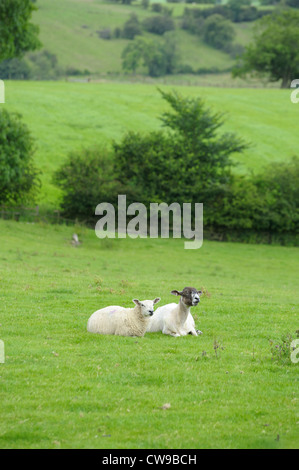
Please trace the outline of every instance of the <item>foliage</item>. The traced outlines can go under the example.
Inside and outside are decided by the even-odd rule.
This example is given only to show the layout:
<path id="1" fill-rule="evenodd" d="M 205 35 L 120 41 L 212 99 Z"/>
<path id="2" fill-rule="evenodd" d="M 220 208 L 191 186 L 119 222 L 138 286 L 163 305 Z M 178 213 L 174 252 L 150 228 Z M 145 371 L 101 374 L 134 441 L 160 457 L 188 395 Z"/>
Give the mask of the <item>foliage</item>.
<path id="1" fill-rule="evenodd" d="M 250 6 L 246 5 L 246 1 L 242 4 L 237 0 L 235 0 L 233 3 L 225 5 L 215 5 L 214 7 L 210 7 L 201 9 L 197 8 L 184 8 L 183 19 L 184 28 L 192 31 L 194 22 L 198 22 L 199 19 L 206 19 L 214 15 L 220 15 L 224 18 L 231 21 L 236 23 L 243 22 L 249 22 L 254 21 L 260 18 L 273 13 L 273 9 L 259 9 L 254 6 Z"/>
<path id="2" fill-rule="evenodd" d="M 62 189 L 62 199 L 61 206 L 63 214 L 66 218 L 83 220 L 87 223 L 91 221 L 96 205 L 103 201 L 115 201 L 114 196 L 119 191 L 117 183 L 112 180 L 113 170 L 112 161 L 105 149 L 86 149 L 79 152 L 72 152 L 58 170 L 54 173 L 53 180 L 58 187 Z"/>
<path id="3" fill-rule="evenodd" d="M 46 50 L 36 52 L 28 55 L 29 64 L 31 68 L 31 78 L 35 80 L 50 80 L 57 79 L 65 72 L 59 67 L 58 63 L 57 56 L 54 54 Z"/>
<path id="4" fill-rule="evenodd" d="M 233 76 L 244 76 L 255 73 L 267 77 L 269 81 L 276 81 L 281 80 L 281 87 L 285 88 L 289 87 L 291 80 L 295 78 L 299 75 L 299 51 L 298 47 L 299 37 L 299 12 L 289 10 L 285 10 L 278 13 L 276 12 L 261 19 L 257 27 L 253 43 L 246 47 L 246 51 L 240 59 L 233 72 Z"/>
<path id="5" fill-rule="evenodd" d="M 159 35 L 162 35 L 168 31 L 172 31 L 175 27 L 173 19 L 168 15 L 157 15 L 155 16 L 149 17 L 144 19 L 142 23 L 143 26 L 145 30 L 151 33 Z"/>
<path id="6" fill-rule="evenodd" d="M 3 60 L 23 56 L 26 51 L 38 49 L 41 45 L 38 37 L 39 27 L 29 22 L 30 21 L 32 13 L 36 8 L 31 0 L 1 0 L 0 5 L 0 60 Z"/>
<path id="7" fill-rule="evenodd" d="M 140 23 L 136 14 L 132 13 L 134 14 L 131 14 L 129 19 L 126 21 L 122 30 L 121 35 L 123 38 L 130 39 L 134 39 L 135 36 L 143 34 L 142 33 L 142 31 Z"/>
<path id="8" fill-rule="evenodd" d="M 33 139 L 26 125 L 21 121 L 21 117 L 16 114 L 8 113 L 4 108 L 0 112 L 0 172 L 1 176 L 0 183 L 0 203 L 7 203 L 22 202 L 32 199 L 39 184 L 38 173 L 33 163 L 34 145 Z"/>
<path id="9" fill-rule="evenodd" d="M 154 78 L 162 75 L 174 73 L 178 63 L 177 43 L 175 39 L 170 33 L 166 33 L 160 41 L 147 38 L 137 38 L 131 43 L 127 45 L 123 51 L 122 56 L 123 61 L 122 66 L 125 71 L 135 73 L 137 69 L 141 64 L 147 68 L 147 73 Z"/>
<path id="10" fill-rule="evenodd" d="M 56 55 L 46 50 L 35 52 L 27 54 L 25 58 L 19 59 L 18 58 L 8 59 L 0 63 L 0 74 L 1 78 L 25 80 L 51 80 L 59 78 L 64 72 L 66 73 L 69 71 L 64 71 L 59 67 Z"/>
<path id="11" fill-rule="evenodd" d="M 31 78 L 31 69 L 28 61 L 22 59 L 14 58 L 12 59 L 6 59 L 0 63 L 0 75 L 1 79 L 18 79 L 25 80 Z"/>
<path id="12" fill-rule="evenodd" d="M 220 15 L 216 14 L 206 19 L 203 25 L 203 37 L 206 43 L 218 49 L 223 49 L 232 43 L 236 33 L 230 21 L 227 20 Z"/>
<path id="13" fill-rule="evenodd" d="M 269 235 L 268 241 L 271 241 L 271 234 L 286 234 L 295 235 L 299 230 L 299 158 L 295 157 L 289 162 L 272 164 L 265 168 L 263 172 L 246 177 L 242 176 L 234 176 L 230 183 L 224 187 L 220 198 L 215 198 L 206 214 L 206 224 L 215 230 L 224 233 L 235 230 L 261 232 Z"/>
<path id="14" fill-rule="evenodd" d="M 273 163 L 257 175 L 243 176 L 234 175 L 231 171 L 233 154 L 243 152 L 249 145 L 235 135 L 219 132 L 224 122 L 222 114 L 212 112 L 200 98 L 186 98 L 175 92 L 169 93 L 160 91 L 163 98 L 170 106 L 170 110 L 163 113 L 160 118 L 165 129 L 143 134 L 136 132 L 127 132 L 120 141 L 113 144 L 114 157 L 109 159 L 97 150 L 70 156 L 69 160 L 56 175 L 56 181 L 63 190 L 63 209 L 66 216 L 85 220 L 100 200 L 116 203 L 118 194 L 126 194 L 128 204 L 136 201 L 144 203 L 148 207 L 151 202 L 165 202 L 169 204 L 175 201 L 181 204 L 185 202 L 204 202 L 205 228 L 221 235 L 223 239 L 239 236 L 248 241 L 253 233 L 260 233 L 262 241 L 271 242 L 273 238 L 281 243 L 289 243 L 299 231 L 299 158 L 295 157 L 288 163 Z"/>
<path id="15" fill-rule="evenodd" d="M 147 202 L 155 200 L 170 202 L 174 200 L 179 202 L 203 200 L 207 202 L 214 197 L 219 185 L 224 184 L 230 180 L 231 153 L 241 152 L 247 147 L 243 141 L 232 134 L 224 134 L 220 136 L 218 132 L 223 123 L 222 116 L 207 109 L 200 98 L 192 99 L 183 97 L 176 93 L 166 93 L 161 91 L 162 97 L 171 105 L 171 112 L 165 112 L 161 118 L 163 125 L 168 128 L 167 132 L 159 131 L 143 136 L 136 133 L 130 133 L 125 136 L 120 143 L 114 143 L 116 173 L 122 176 L 122 181 L 140 191 L 141 202 Z"/>

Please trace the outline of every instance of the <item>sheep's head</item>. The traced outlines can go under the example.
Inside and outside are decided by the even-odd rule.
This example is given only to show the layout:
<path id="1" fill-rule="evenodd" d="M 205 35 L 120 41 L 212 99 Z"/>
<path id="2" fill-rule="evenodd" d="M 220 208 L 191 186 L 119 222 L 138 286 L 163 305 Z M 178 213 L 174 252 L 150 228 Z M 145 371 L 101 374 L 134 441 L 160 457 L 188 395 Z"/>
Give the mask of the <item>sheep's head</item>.
<path id="1" fill-rule="evenodd" d="M 160 298 L 156 298 L 153 300 L 146 300 L 140 301 L 137 299 L 133 299 L 133 302 L 137 305 L 139 305 L 141 310 L 141 314 L 145 317 L 152 316 L 154 312 L 154 305 L 160 301 Z"/>
<path id="2" fill-rule="evenodd" d="M 200 301 L 200 296 L 202 293 L 202 291 L 195 289 L 197 288 L 189 287 L 185 287 L 182 292 L 175 290 L 171 291 L 171 294 L 178 296 L 181 296 L 181 300 L 188 306 L 197 306 Z"/>

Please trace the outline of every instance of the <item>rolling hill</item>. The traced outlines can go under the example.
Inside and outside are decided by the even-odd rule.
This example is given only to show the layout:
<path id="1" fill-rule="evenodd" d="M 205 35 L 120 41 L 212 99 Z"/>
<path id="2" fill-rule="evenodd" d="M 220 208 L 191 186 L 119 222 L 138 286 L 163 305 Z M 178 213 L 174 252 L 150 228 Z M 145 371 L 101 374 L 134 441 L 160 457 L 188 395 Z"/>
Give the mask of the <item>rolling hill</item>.
<path id="1" fill-rule="evenodd" d="M 82 71 L 87 70 L 93 75 L 107 75 L 121 72 L 121 54 L 124 48 L 130 40 L 124 39 L 114 39 L 107 40 L 99 38 L 99 31 L 108 28 L 113 32 L 115 28 L 121 28 L 133 12 L 136 14 L 141 22 L 145 18 L 157 14 L 149 9 L 143 9 L 140 2 L 133 2 L 131 6 L 100 0 L 37 0 L 38 9 L 33 16 L 33 22 L 40 26 L 40 38 L 44 48 L 57 56 L 59 65 L 65 68 L 74 68 Z M 166 5 L 173 10 L 172 14 L 176 25 L 175 34 L 178 44 L 179 53 L 182 59 L 183 64 L 191 66 L 194 70 L 214 68 L 221 70 L 226 70 L 232 66 L 234 61 L 230 55 L 222 51 L 215 49 L 204 43 L 201 38 L 180 29 L 180 18 L 186 5 L 181 3 Z M 246 44 L 251 39 L 253 23 L 239 23 L 234 25 L 236 32 L 235 42 L 242 45 Z M 150 37 L 158 37 L 149 33 L 144 33 Z M 197 6 L 191 5 L 192 9 Z M 201 8 L 202 4 L 196 7 Z"/>

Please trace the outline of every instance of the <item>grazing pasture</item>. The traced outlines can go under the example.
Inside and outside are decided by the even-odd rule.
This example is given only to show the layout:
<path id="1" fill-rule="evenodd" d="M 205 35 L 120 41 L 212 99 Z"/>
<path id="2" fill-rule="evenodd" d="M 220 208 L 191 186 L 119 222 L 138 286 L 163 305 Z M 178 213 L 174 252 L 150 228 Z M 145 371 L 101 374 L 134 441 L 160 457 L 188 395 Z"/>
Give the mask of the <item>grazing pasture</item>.
<path id="1" fill-rule="evenodd" d="M 143 84 L 109 83 L 26 82 L 5 81 L 6 101 L 5 105 L 6 110 L 20 112 L 37 142 L 36 163 L 43 173 L 41 177 L 42 185 L 39 203 L 57 208 L 60 190 L 52 185 L 52 174 L 72 150 L 97 145 L 111 146 L 112 140 L 118 140 L 128 131 L 148 132 L 162 127 L 158 116 L 168 108 L 155 85 Z M 297 135 L 294 127 L 299 107 L 290 101 L 290 90 L 270 89 L 257 89 L 207 88 L 181 86 L 177 88 L 182 95 L 193 97 L 202 96 L 214 112 L 224 112 L 226 121 L 224 131 L 235 132 L 246 140 L 252 143 L 251 147 L 242 154 L 235 157 L 238 166 L 233 170 L 238 172 L 259 171 L 264 165 L 274 161 L 284 161 L 297 154 Z M 174 88 L 163 85 L 162 90 Z"/>
<path id="2" fill-rule="evenodd" d="M 183 240 L 161 239 L 98 239 L 93 231 L 79 226 L 70 227 L 0 220 L 0 338 L 5 344 L 5 362 L 0 364 L 0 398 L 1 402 L 0 447 L 7 448 L 196 448 L 298 448 L 299 436 L 298 387 L 298 363 L 291 363 L 289 353 L 280 354 L 281 336 L 287 334 L 295 335 L 298 328 L 298 306 L 296 302 L 298 269 L 297 248 L 204 241 L 200 250 L 183 250 Z M 108 305 L 134 306 L 132 299 L 162 297 L 159 306 L 175 300 L 169 291 L 190 285 L 205 290 L 199 306 L 191 308 L 197 326 L 204 335 L 174 338 L 160 333 L 146 333 L 143 338 L 93 335 L 86 331 L 88 317 L 95 310 Z M 76 247 L 70 243 L 75 231 L 83 244 Z"/>

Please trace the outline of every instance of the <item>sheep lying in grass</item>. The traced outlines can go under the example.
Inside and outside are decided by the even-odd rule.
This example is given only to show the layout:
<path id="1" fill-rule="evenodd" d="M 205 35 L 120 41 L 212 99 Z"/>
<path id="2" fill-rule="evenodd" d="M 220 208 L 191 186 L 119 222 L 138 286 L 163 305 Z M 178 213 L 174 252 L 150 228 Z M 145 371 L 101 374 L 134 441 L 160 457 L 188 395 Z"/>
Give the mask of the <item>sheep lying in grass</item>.
<path id="1" fill-rule="evenodd" d="M 87 326 L 88 332 L 94 333 L 115 335 L 128 336 L 143 336 L 146 331 L 150 317 L 154 314 L 154 305 L 161 300 L 159 298 L 155 298 L 157 299 L 140 301 L 137 299 L 132 300 L 136 304 L 134 308 L 126 308 L 118 306 L 111 306 L 98 310 L 92 314 L 88 321 Z"/>
<path id="2" fill-rule="evenodd" d="M 190 307 L 198 305 L 200 301 L 200 295 L 203 292 L 191 287 L 185 287 L 182 292 L 176 290 L 170 291 L 174 295 L 181 296 L 179 304 L 171 303 L 158 308 L 155 313 L 154 317 L 150 319 L 147 329 L 148 332 L 153 332 L 162 331 L 162 333 L 174 336 L 183 336 L 189 334 L 196 336 L 203 333 L 200 331 L 195 329 L 195 323 L 190 311 Z"/>

